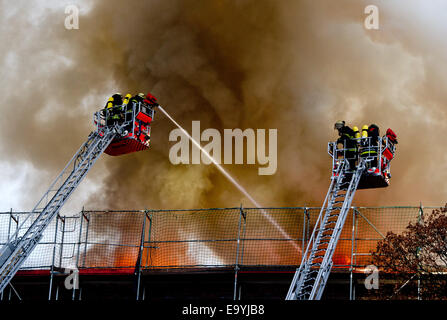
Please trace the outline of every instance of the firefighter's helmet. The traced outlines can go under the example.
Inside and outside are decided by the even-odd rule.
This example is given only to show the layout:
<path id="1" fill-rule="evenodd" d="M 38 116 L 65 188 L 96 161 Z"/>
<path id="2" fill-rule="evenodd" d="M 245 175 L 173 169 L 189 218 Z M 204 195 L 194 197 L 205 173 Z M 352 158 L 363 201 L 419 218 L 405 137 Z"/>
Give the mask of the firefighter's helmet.
<path id="1" fill-rule="evenodd" d="M 334 126 L 335 127 L 333 128 L 338 130 L 345 126 L 345 121 L 340 120 L 336 122 Z"/>
<path id="2" fill-rule="evenodd" d="M 364 138 L 368 137 L 368 125 L 363 125 L 362 130 L 362 138 Z"/>
<path id="3" fill-rule="evenodd" d="M 113 100 L 113 104 L 116 106 L 118 105 L 122 105 L 123 101 L 123 97 L 122 97 L 121 93 L 116 93 L 111 97 L 115 100 Z"/>

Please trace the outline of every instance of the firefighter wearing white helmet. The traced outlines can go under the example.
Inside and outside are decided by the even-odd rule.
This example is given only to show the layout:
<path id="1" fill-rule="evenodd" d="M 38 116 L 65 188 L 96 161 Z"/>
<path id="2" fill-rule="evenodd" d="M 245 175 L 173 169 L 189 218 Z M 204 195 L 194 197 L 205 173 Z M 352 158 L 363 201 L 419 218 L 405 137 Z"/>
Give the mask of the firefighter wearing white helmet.
<path id="1" fill-rule="evenodd" d="M 339 144 L 343 144 L 342 151 L 344 158 L 348 160 L 349 166 L 349 170 L 354 170 L 358 152 L 357 143 L 354 139 L 355 139 L 355 134 L 354 130 L 349 127 L 345 125 L 345 121 L 339 120 L 334 125 L 334 129 L 338 130 L 339 137 L 337 141 L 337 145 Z"/>

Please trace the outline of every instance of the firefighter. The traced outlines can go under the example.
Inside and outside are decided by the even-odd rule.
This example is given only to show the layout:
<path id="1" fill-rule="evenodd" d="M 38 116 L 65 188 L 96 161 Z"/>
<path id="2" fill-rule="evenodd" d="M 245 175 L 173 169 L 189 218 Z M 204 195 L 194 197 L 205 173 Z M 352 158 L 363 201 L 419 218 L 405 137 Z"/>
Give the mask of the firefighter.
<path id="1" fill-rule="evenodd" d="M 130 98 L 127 109 L 132 108 L 133 108 L 133 104 L 137 104 L 141 102 L 142 103 L 145 97 L 143 93 L 138 93 L 138 94 Z"/>
<path id="2" fill-rule="evenodd" d="M 108 100 L 106 104 L 106 125 L 108 125 L 118 123 L 123 119 L 123 115 L 119 107 L 123 104 L 123 99 L 121 94 L 119 93 L 115 93 L 115 94 L 111 96 Z"/>
<path id="3" fill-rule="evenodd" d="M 138 104 L 139 103 L 143 103 L 144 97 L 145 97 L 143 93 L 140 93 L 130 98 L 129 102 L 126 107 L 126 113 L 132 113 L 134 109 L 134 107 L 136 108 Z"/>
<path id="4" fill-rule="evenodd" d="M 349 166 L 349 170 L 355 170 L 355 164 L 357 157 L 358 150 L 357 147 L 357 142 L 353 139 L 355 138 L 355 134 L 354 130 L 349 127 L 345 125 L 345 121 L 337 121 L 334 126 L 334 129 L 338 130 L 339 137 L 337 141 L 337 145 L 339 144 L 343 144 L 344 154 L 344 158 L 348 160 Z"/>
<path id="5" fill-rule="evenodd" d="M 353 128 L 354 134 L 354 138 L 357 139 L 361 137 L 361 135 L 357 126 L 354 126 Z"/>
<path id="6" fill-rule="evenodd" d="M 368 128 L 368 137 L 371 137 L 372 144 L 377 144 L 378 140 L 378 138 L 380 135 L 380 131 L 378 126 L 374 124 L 371 124 Z"/>
<path id="7" fill-rule="evenodd" d="M 371 124 L 367 129 L 367 137 L 364 141 L 362 149 L 360 153 L 360 157 L 368 159 L 366 163 L 367 167 L 367 172 L 376 175 L 380 175 L 380 167 L 377 162 L 379 157 L 377 157 L 379 148 L 378 144 L 378 140 L 380 133 L 379 127 L 375 124 Z"/>
<path id="8" fill-rule="evenodd" d="M 119 106 L 123 104 L 123 98 L 121 94 L 119 93 L 114 93 L 116 94 L 112 95 L 113 101 L 113 106 Z"/>
<path id="9" fill-rule="evenodd" d="M 111 98 L 108 98 L 108 100 L 105 106 L 106 109 L 112 108 L 113 106 L 113 97 L 109 97 Z"/>
<path id="10" fill-rule="evenodd" d="M 126 94 L 123 100 L 123 104 L 124 118 L 126 122 L 132 120 L 133 105 L 132 96 L 129 92 L 128 94 Z"/>
<path id="11" fill-rule="evenodd" d="M 363 151 L 368 145 L 369 142 L 367 138 L 368 138 L 368 125 L 363 125 L 362 128 L 361 135 L 361 139 L 359 142 L 360 152 L 360 156 Z"/>
<path id="12" fill-rule="evenodd" d="M 105 114 L 106 126 L 107 126 L 111 124 L 112 111 L 113 105 L 113 97 L 109 97 L 107 102 L 105 106 Z"/>
<path id="13" fill-rule="evenodd" d="M 362 132 L 361 137 L 363 138 L 367 138 L 368 136 L 368 125 L 363 125 L 362 130 Z"/>
<path id="14" fill-rule="evenodd" d="M 130 99 L 132 96 L 129 92 L 128 95 L 127 93 L 123 100 L 123 104 L 126 105 L 128 104 Z"/>
<path id="15" fill-rule="evenodd" d="M 124 120 L 124 114 L 122 108 L 123 102 L 123 98 L 121 94 L 120 93 L 116 93 L 112 96 L 113 100 L 113 104 L 112 119 L 114 123 L 118 123 L 119 124 L 123 122 Z"/>
<path id="16" fill-rule="evenodd" d="M 126 121 L 129 121 L 129 124 L 126 129 L 130 132 L 132 131 L 133 123 L 133 113 L 136 109 L 139 103 L 143 103 L 145 96 L 143 93 L 138 93 L 138 94 L 131 97 L 126 107 Z M 135 119 L 135 121 L 141 122 L 140 121 Z"/>
<path id="17" fill-rule="evenodd" d="M 138 93 L 135 98 L 137 98 L 135 99 L 139 102 L 143 102 L 145 98 L 145 95 L 142 93 Z"/>

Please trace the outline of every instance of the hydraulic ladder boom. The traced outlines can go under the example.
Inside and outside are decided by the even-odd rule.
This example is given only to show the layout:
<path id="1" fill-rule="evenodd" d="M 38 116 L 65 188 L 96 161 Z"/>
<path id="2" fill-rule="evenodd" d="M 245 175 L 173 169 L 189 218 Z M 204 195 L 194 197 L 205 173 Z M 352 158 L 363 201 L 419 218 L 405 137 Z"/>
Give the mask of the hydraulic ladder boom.
<path id="1" fill-rule="evenodd" d="M 18 227 L 15 233 L 9 238 L 7 244 L 0 250 L 0 292 L 2 292 L 27 258 L 42 237 L 44 231 L 51 221 L 58 213 L 71 194 L 76 188 L 99 157 L 118 134 L 120 128 L 107 127 L 100 130 L 94 131 L 88 136 L 87 140 L 69 162 L 52 184 L 33 210 L 27 217 Z"/>
<path id="2" fill-rule="evenodd" d="M 355 170 L 350 172 L 348 170 L 348 161 L 345 159 L 339 166 L 331 180 L 330 186 L 316 223 L 305 253 L 303 255 L 301 263 L 294 276 L 286 298 L 288 300 L 319 300 L 323 292 L 333 264 L 332 258 L 343 227 L 356 191 L 361 177 L 365 169 L 365 161 L 360 161 Z"/>

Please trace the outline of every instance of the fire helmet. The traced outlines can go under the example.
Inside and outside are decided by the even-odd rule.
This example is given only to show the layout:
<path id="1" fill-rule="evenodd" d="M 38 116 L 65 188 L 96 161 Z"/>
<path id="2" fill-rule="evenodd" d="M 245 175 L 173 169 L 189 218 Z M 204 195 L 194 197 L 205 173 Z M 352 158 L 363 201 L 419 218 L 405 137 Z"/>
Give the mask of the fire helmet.
<path id="1" fill-rule="evenodd" d="M 336 122 L 334 126 L 334 129 L 340 129 L 345 126 L 345 121 L 340 120 Z"/>

